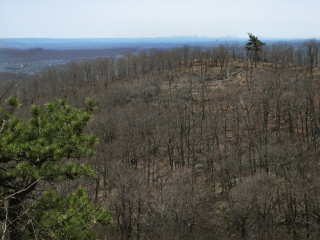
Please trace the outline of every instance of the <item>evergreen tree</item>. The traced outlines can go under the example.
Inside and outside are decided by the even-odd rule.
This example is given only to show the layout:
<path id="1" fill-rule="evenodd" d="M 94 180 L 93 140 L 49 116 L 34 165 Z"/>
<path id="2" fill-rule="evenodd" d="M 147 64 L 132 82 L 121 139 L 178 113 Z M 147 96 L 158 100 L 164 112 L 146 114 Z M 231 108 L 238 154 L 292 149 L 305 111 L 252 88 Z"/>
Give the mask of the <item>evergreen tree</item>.
<path id="1" fill-rule="evenodd" d="M 96 102 L 91 99 L 86 100 L 87 108 L 75 108 L 68 104 L 65 100 L 53 101 L 45 104 L 44 110 L 39 106 L 33 105 L 31 108 L 32 118 L 26 123 L 14 115 L 15 109 L 20 105 L 17 98 L 12 97 L 7 100 L 8 107 L 0 109 L 0 205 L 1 209 L 0 218 L 2 225 L 0 232 L 3 237 L 10 236 L 10 240 L 17 239 L 80 239 L 84 237 L 91 239 L 95 236 L 90 230 L 93 223 L 97 221 L 109 222 L 110 218 L 108 211 L 99 205 L 92 204 L 82 187 L 78 188 L 75 192 L 62 197 L 57 195 L 52 189 L 43 189 L 49 184 L 59 184 L 59 181 L 71 180 L 85 176 L 96 176 L 93 168 L 87 164 L 77 164 L 78 158 L 94 155 L 94 146 L 98 141 L 96 134 L 89 134 L 85 132 L 85 128 L 93 117 L 93 113 L 97 106 Z"/>
<path id="2" fill-rule="evenodd" d="M 249 41 L 246 44 L 246 45 L 245 49 L 249 51 L 254 51 L 254 56 L 253 60 L 255 64 L 255 67 L 257 67 L 257 61 L 259 58 L 259 51 L 262 49 L 260 48 L 266 44 L 264 43 L 258 39 L 258 37 L 253 35 L 252 33 L 248 33 L 249 37 Z"/>

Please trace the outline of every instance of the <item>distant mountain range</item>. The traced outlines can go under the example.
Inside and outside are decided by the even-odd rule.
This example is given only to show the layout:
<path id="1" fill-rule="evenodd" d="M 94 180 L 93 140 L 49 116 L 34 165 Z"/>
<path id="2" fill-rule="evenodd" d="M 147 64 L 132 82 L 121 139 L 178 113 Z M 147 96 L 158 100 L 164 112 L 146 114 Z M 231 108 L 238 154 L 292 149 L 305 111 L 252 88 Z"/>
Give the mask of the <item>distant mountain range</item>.
<path id="1" fill-rule="evenodd" d="M 179 37 L 167 37 L 145 38 L 0 38 L 0 48 L 23 49 L 41 48 L 58 50 L 79 49 L 99 49 L 122 48 L 167 48 L 180 47 L 186 44 L 192 46 L 198 45 L 203 46 L 213 46 L 227 42 L 243 42 L 247 41 L 247 38 L 241 38 L 229 36 L 217 38 L 212 38 L 193 36 L 181 36 Z M 282 41 L 297 41 L 299 42 L 307 40 L 305 39 L 286 39 L 264 38 L 259 38 L 263 41 L 271 42 Z"/>

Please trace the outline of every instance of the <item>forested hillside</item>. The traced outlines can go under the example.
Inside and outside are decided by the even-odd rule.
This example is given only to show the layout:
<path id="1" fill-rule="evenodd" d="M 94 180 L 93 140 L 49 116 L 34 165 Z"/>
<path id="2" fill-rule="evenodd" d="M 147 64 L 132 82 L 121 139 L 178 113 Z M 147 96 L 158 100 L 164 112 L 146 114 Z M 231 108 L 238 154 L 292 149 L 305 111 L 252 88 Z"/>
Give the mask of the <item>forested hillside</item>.
<path id="1" fill-rule="evenodd" d="M 56 205 L 68 197 L 73 199 L 71 193 L 80 186 L 86 190 L 90 205 L 100 207 L 88 209 L 84 218 L 108 208 L 112 221 L 92 220 L 92 228 L 99 239 L 292 239 L 320 239 L 320 161 L 320 94 L 319 41 L 309 40 L 298 46 L 282 43 L 268 44 L 255 50 L 238 43 L 229 43 L 210 48 L 186 46 L 165 51 L 155 49 L 137 54 L 126 52 L 118 58 L 110 57 L 72 61 L 65 65 L 47 68 L 34 75 L 8 75 L 0 86 L 1 105 L 5 106 L 5 100 L 11 96 L 18 98 L 21 104 L 12 114 L 26 122 L 35 116 L 30 107 L 35 104 L 42 106 L 48 102 L 63 99 L 83 114 L 93 113 L 93 120 L 81 126 L 81 134 L 84 128 L 90 133 L 96 133 L 99 140 L 95 146 L 89 145 L 97 154 L 87 154 L 71 157 L 74 162 L 85 163 L 95 171 L 79 179 L 80 174 L 68 177 L 68 181 L 49 181 L 48 176 L 39 179 L 38 186 L 28 194 L 40 197 L 41 191 L 48 190 L 58 196 Z M 7 208 L 3 193 L 0 197 L 2 233 L 4 239 L 15 239 L 4 229 L 18 219 L 27 219 L 20 231 L 29 230 L 29 237 L 36 238 L 37 228 L 41 228 L 42 234 L 52 228 L 55 233 L 65 229 L 53 220 L 44 227 L 40 225 L 45 217 L 38 213 L 37 218 L 27 218 L 28 210 L 9 219 L 3 210 Z M 12 165 L 0 155 L 0 173 L 4 174 Z M 18 203 L 24 206 L 32 203 L 29 197 Z M 87 97 L 96 101 L 97 109 L 93 103 L 85 105 Z M 68 162 L 67 155 L 63 155 L 60 165 Z M 1 118 L 0 135 L 6 119 Z M 84 233 L 75 239 L 89 239 Z M 64 239 L 57 234 L 50 236 L 54 239 Z M 79 216 L 71 212 L 68 219 Z M 77 232 L 76 226 L 72 231 Z"/>

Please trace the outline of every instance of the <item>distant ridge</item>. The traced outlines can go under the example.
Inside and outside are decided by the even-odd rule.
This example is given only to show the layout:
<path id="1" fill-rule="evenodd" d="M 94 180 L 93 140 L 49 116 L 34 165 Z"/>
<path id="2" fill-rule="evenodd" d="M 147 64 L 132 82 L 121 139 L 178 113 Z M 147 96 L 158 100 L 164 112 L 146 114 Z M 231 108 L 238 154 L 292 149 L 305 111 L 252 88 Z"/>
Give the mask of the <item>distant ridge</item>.
<path id="1" fill-rule="evenodd" d="M 33 48 L 56 49 L 101 49 L 125 47 L 135 47 L 148 48 L 153 47 L 158 48 L 177 47 L 185 45 L 183 44 L 196 45 L 214 45 L 218 42 L 233 41 L 243 41 L 247 40 L 239 38 L 227 36 L 227 37 L 214 38 L 193 36 L 175 36 L 173 37 L 166 37 L 144 38 L 0 38 L 0 48 L 28 49 Z"/>
<path id="2" fill-rule="evenodd" d="M 247 38 L 241 38 L 229 36 L 216 38 L 192 36 L 175 36 L 171 37 L 138 38 L 0 38 L 0 48 L 22 49 L 42 48 L 46 49 L 59 50 L 82 49 L 99 49 L 122 48 L 167 48 L 180 47 L 186 44 L 192 46 L 198 45 L 203 46 L 213 46 L 227 42 L 243 42 L 247 41 Z M 267 42 L 290 41 L 301 42 L 307 39 L 295 39 L 267 38 L 261 37 L 260 39 Z"/>

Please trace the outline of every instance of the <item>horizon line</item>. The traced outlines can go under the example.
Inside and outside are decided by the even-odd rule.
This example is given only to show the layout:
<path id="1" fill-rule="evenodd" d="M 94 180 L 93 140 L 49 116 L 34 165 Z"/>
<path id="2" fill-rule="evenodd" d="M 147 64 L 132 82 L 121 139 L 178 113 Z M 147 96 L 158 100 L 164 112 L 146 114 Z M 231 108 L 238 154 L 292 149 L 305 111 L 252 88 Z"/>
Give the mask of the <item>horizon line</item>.
<path id="1" fill-rule="evenodd" d="M 212 39 L 214 40 L 224 38 L 232 38 L 241 40 L 243 39 L 247 39 L 247 37 L 242 37 L 226 35 L 227 36 L 213 37 L 204 36 L 192 35 L 183 35 L 179 36 L 166 36 L 146 37 L 0 37 L 0 39 L 165 39 L 184 38 L 205 39 Z M 277 40 L 286 39 L 298 40 L 311 39 L 320 39 L 320 37 L 273 37 L 257 36 L 257 37 L 265 39 L 273 39 Z"/>

